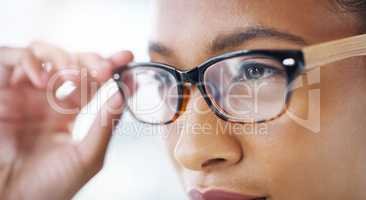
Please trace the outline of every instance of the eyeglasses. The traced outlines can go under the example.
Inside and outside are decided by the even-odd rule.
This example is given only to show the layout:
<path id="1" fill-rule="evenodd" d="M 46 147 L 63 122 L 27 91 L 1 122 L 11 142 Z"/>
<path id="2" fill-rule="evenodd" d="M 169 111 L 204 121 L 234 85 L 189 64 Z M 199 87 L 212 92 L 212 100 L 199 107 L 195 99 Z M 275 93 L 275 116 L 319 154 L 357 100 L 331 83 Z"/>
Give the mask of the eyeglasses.
<path id="1" fill-rule="evenodd" d="M 123 67 L 114 73 L 114 78 L 124 99 L 127 104 L 127 108 L 136 119 L 141 122 L 154 125 L 159 125 L 172 123 L 185 111 L 189 98 L 192 86 L 196 86 L 211 110 L 220 118 L 227 121 L 241 123 L 260 123 L 275 119 L 286 112 L 292 91 L 291 83 L 300 75 L 313 69 L 333 62 L 352 57 L 366 55 L 366 34 L 311 46 L 298 50 L 247 50 L 228 53 L 210 59 L 190 71 L 181 71 L 172 66 L 160 63 L 134 63 Z"/>

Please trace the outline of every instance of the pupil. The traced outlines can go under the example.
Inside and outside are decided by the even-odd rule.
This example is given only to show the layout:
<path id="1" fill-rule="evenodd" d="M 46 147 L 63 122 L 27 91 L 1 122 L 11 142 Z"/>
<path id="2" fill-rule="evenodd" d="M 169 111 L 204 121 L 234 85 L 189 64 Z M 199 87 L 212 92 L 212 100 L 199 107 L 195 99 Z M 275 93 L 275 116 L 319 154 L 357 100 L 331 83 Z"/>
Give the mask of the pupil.
<path id="1" fill-rule="evenodd" d="M 262 77 L 264 72 L 264 69 L 260 67 L 254 66 L 253 66 L 249 68 L 247 72 L 248 78 L 252 78 L 256 79 Z"/>

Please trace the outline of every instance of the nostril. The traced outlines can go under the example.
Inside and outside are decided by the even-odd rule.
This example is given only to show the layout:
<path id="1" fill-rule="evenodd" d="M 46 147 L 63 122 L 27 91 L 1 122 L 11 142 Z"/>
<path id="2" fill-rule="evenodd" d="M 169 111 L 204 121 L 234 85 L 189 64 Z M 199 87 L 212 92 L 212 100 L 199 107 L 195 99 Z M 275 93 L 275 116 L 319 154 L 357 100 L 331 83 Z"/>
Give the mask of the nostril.
<path id="1" fill-rule="evenodd" d="M 226 159 L 222 158 L 218 158 L 214 159 L 211 159 L 207 161 L 202 164 L 202 168 L 205 168 L 215 166 L 226 162 Z"/>

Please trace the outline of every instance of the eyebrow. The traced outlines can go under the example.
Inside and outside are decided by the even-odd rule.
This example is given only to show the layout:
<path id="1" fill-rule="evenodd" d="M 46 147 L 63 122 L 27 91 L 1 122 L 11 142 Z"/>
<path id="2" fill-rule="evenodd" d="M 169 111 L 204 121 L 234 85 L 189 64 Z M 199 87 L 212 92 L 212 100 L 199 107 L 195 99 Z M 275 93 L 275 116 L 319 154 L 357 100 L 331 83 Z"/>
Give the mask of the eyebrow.
<path id="1" fill-rule="evenodd" d="M 150 42 L 148 48 L 149 53 L 155 53 L 159 54 L 163 56 L 169 57 L 173 54 L 173 50 L 170 49 L 162 44 L 158 42 Z"/>
<path id="2" fill-rule="evenodd" d="M 222 34 L 217 36 L 211 43 L 208 48 L 208 52 L 214 53 L 222 51 L 228 49 L 238 47 L 250 41 L 255 39 L 268 38 L 273 38 L 287 41 L 295 43 L 301 45 L 305 45 L 307 44 L 306 40 L 299 36 L 286 32 L 271 28 L 260 27 L 254 26 L 256 27 L 251 27 L 247 28 L 243 31 L 239 30 L 228 34 Z M 156 53 L 166 57 L 170 57 L 174 55 L 174 51 L 161 43 L 152 41 L 149 45 L 148 49 L 149 53 Z"/>
<path id="3" fill-rule="evenodd" d="M 251 27 L 243 31 L 237 31 L 232 33 L 220 35 L 215 38 L 211 44 L 209 48 L 209 52 L 218 52 L 226 49 L 233 48 L 240 46 L 252 40 L 256 39 L 269 38 L 273 38 L 287 41 L 295 43 L 301 45 L 305 45 L 308 43 L 302 37 L 286 32 L 280 31 L 272 28 L 256 27 Z"/>

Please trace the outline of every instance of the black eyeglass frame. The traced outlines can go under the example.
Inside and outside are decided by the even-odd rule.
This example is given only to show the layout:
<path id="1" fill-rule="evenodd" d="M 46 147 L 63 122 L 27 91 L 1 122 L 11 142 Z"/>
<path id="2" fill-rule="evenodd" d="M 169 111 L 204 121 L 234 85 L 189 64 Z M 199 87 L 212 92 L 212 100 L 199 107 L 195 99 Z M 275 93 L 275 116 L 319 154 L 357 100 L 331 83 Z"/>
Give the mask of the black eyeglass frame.
<path id="1" fill-rule="evenodd" d="M 120 76 L 118 76 L 126 70 L 134 67 L 149 66 L 168 70 L 181 84 L 181 81 L 187 82 L 197 86 L 209 106 L 217 116 L 224 120 L 229 120 L 226 116 L 217 110 L 209 98 L 205 89 L 202 84 L 196 84 L 200 82 L 203 82 L 204 74 L 207 69 L 214 64 L 223 60 L 240 56 L 261 55 L 273 58 L 279 61 L 284 65 L 288 77 L 288 86 L 301 73 L 307 72 L 330 63 L 353 57 L 364 56 L 366 55 L 366 34 L 362 34 L 327 42 L 308 46 L 298 50 L 247 50 L 228 53 L 209 59 L 202 64 L 191 70 L 186 72 L 177 70 L 173 67 L 162 63 L 137 63 L 122 67 L 117 70 L 114 75 L 114 78 L 124 99 L 126 100 L 120 82 Z M 176 116 L 171 120 L 163 124 L 168 124 L 174 122 L 179 116 L 188 100 L 184 95 L 185 91 L 191 91 L 183 87 L 179 87 L 178 92 L 183 95 L 179 101 Z M 288 89 L 284 111 L 286 110 L 292 92 Z M 293 59 L 293 63 L 286 63 L 284 59 Z M 261 121 L 256 123 L 272 120 L 278 117 L 278 116 L 271 119 Z M 140 120 L 131 112 L 137 120 L 147 123 L 141 120 Z M 283 112 L 278 115 L 280 116 L 285 112 Z"/>
<path id="2" fill-rule="evenodd" d="M 237 51 L 228 53 L 208 59 L 208 60 L 189 71 L 183 71 L 176 69 L 176 67 L 162 63 L 132 63 L 126 66 L 124 66 L 115 71 L 116 76 L 114 78 L 122 95 L 124 100 L 128 101 L 123 91 L 121 76 L 123 72 L 132 68 L 142 67 L 157 68 L 162 69 L 170 73 L 176 80 L 178 84 L 178 103 L 175 116 L 169 121 L 162 123 L 152 123 L 146 122 L 138 118 L 128 106 L 126 106 L 135 119 L 142 123 L 153 125 L 164 125 L 172 123 L 184 112 L 186 104 L 189 98 L 189 92 L 190 88 L 184 86 L 190 84 L 197 87 L 209 107 L 220 119 L 236 123 L 249 123 L 239 120 L 235 120 L 226 115 L 216 107 L 207 93 L 204 80 L 205 72 L 212 66 L 219 62 L 229 59 L 246 56 L 260 57 L 272 59 L 281 63 L 285 70 L 287 77 L 287 83 L 288 89 L 291 85 L 291 82 L 304 70 L 304 57 L 302 51 L 294 50 L 244 50 L 242 51 Z M 253 121 L 253 123 L 261 123 L 275 119 L 282 115 L 287 109 L 288 103 L 291 96 L 291 91 L 289 88 L 286 97 L 286 105 L 284 105 L 283 111 L 276 116 L 272 118 L 260 121 Z M 290 64 L 285 64 L 288 59 L 295 61 Z"/>

